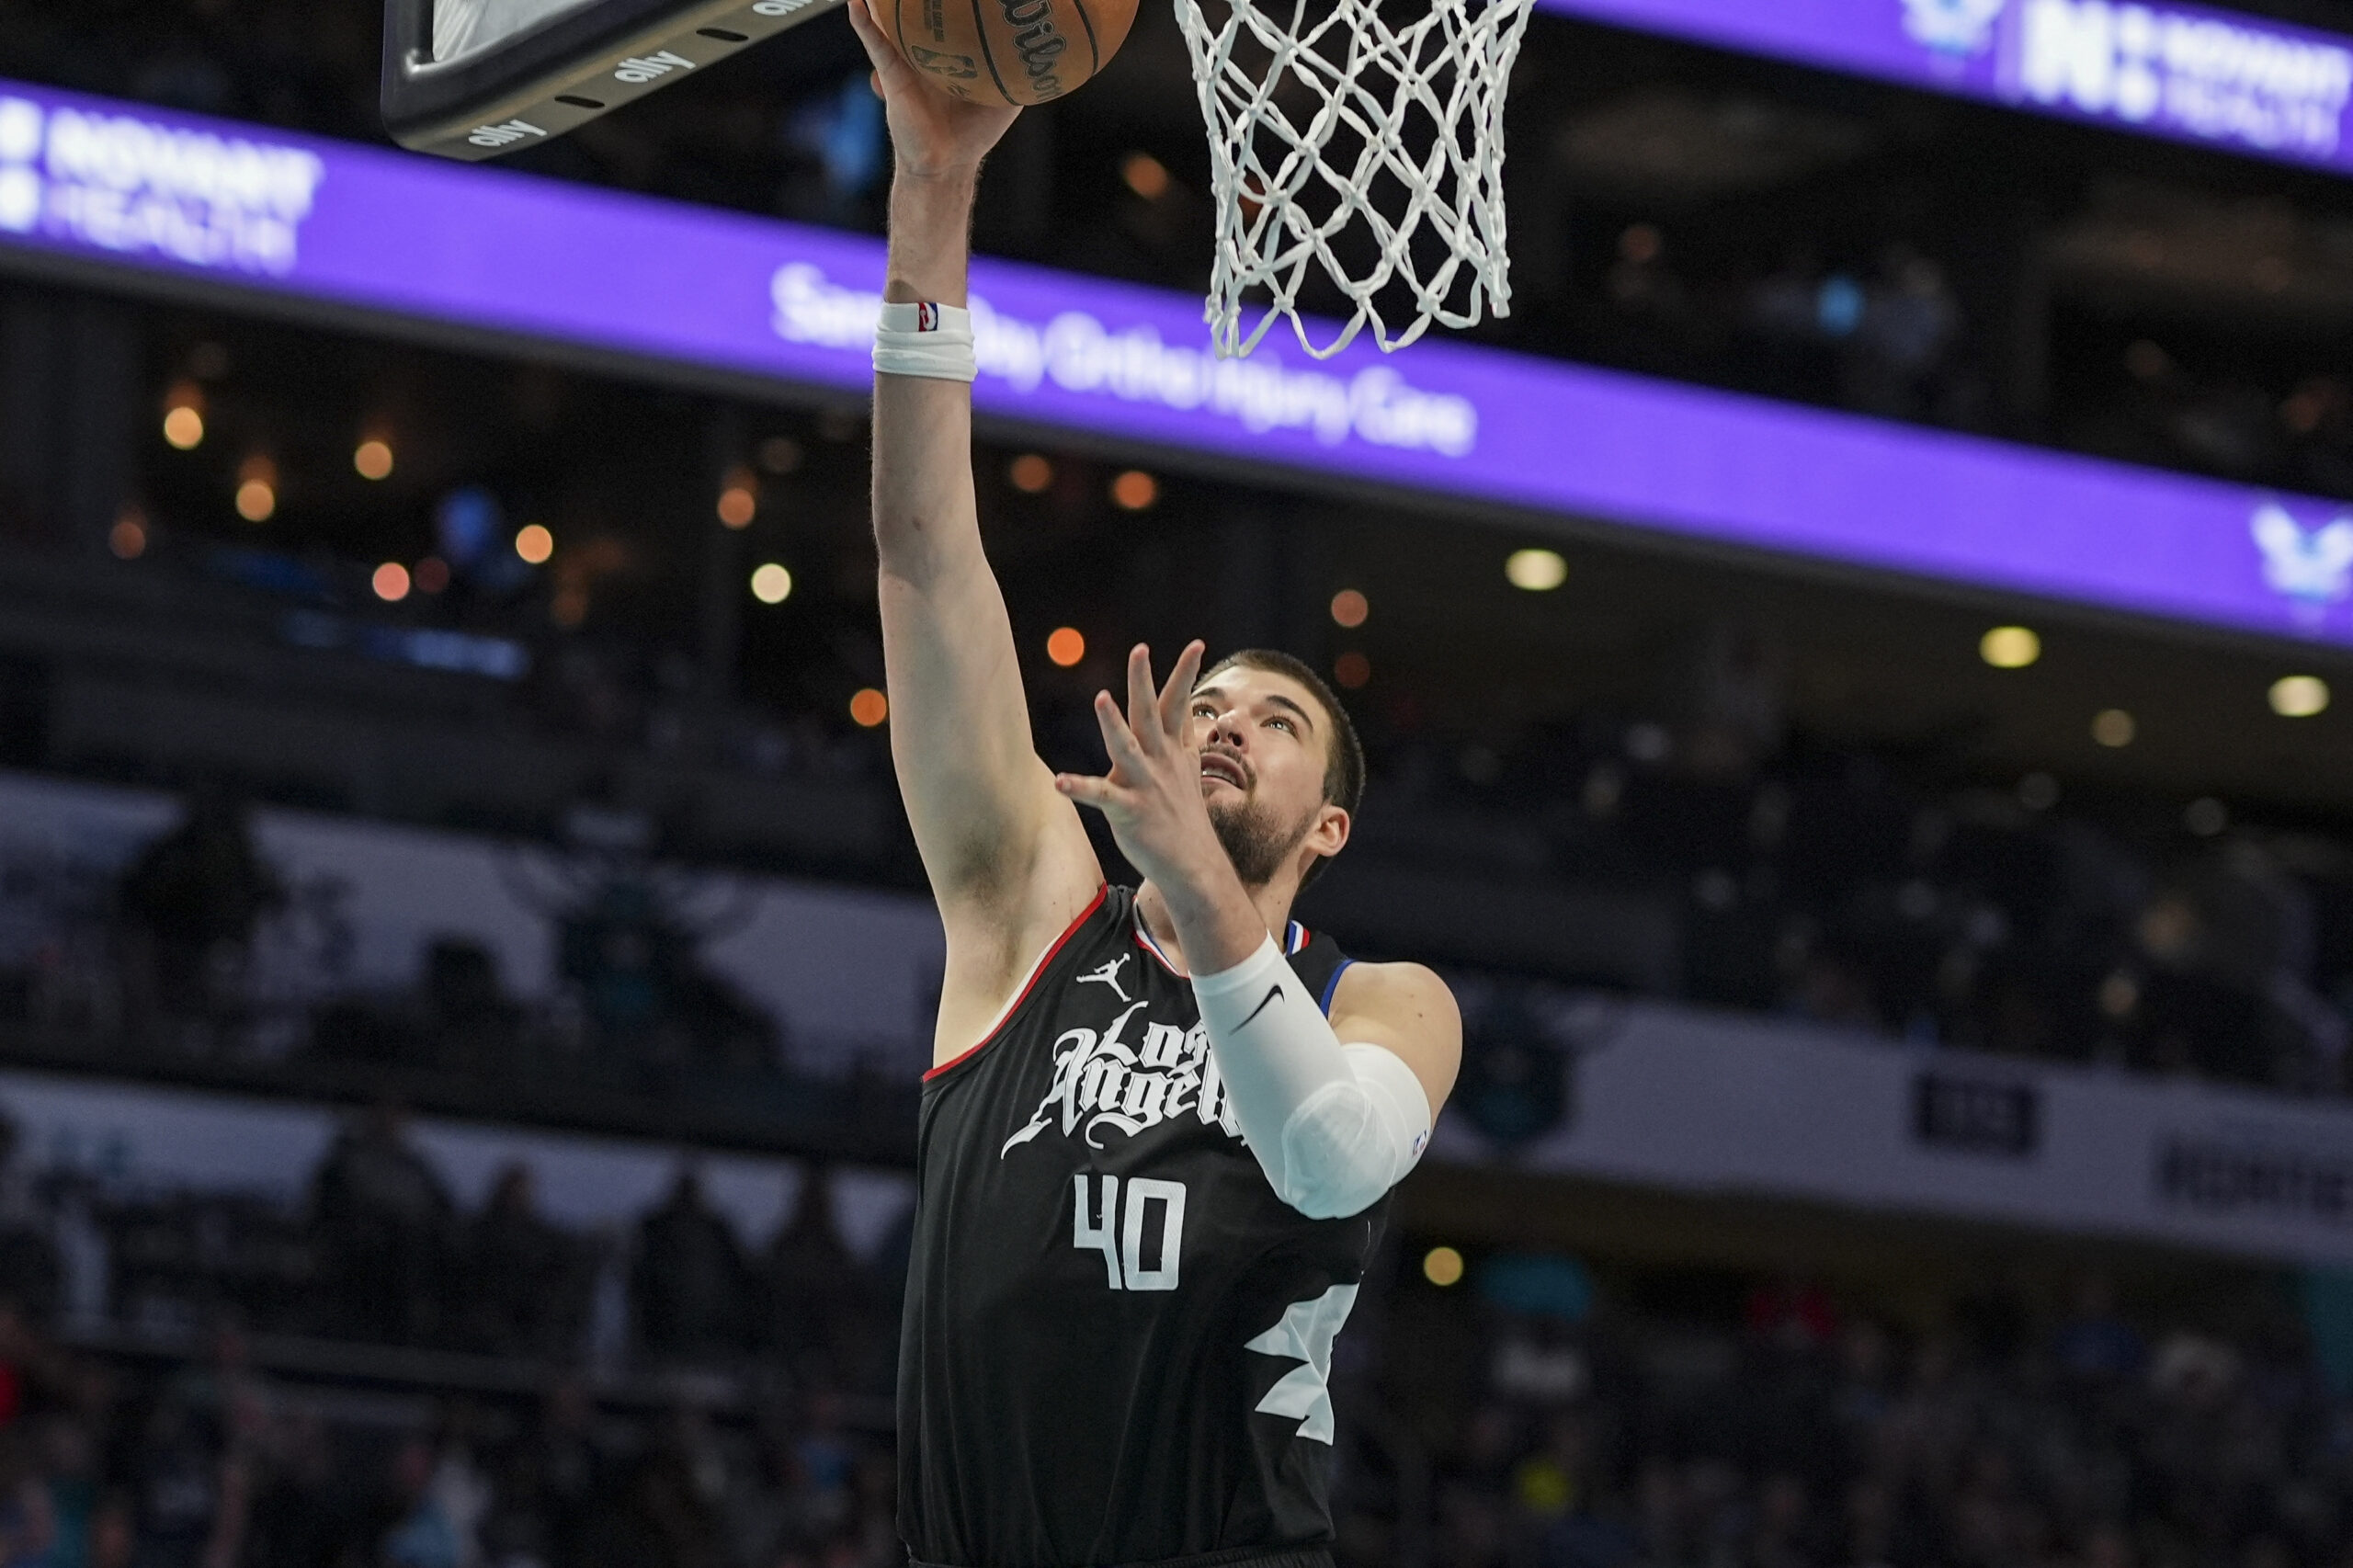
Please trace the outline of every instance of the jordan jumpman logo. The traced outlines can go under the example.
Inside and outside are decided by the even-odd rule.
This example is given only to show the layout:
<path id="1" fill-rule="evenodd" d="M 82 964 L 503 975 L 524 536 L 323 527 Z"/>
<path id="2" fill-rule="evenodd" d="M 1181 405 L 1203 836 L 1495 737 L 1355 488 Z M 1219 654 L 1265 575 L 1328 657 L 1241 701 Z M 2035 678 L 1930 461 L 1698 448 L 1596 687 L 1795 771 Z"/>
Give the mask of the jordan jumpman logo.
<path id="1" fill-rule="evenodd" d="M 1109 987 L 1123 1004 L 1131 1000 L 1119 979 L 1120 971 L 1132 955 L 1125 955 L 1107 962 L 1097 970 L 1085 973 L 1078 977 L 1078 983 L 1102 983 Z"/>

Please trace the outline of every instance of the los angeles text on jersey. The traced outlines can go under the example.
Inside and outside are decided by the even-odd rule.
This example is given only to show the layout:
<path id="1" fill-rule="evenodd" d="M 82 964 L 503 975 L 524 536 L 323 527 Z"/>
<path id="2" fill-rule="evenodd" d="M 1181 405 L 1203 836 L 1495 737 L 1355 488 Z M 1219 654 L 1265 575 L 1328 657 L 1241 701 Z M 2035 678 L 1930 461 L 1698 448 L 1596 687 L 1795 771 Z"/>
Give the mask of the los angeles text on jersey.
<path id="1" fill-rule="evenodd" d="M 1131 1137 L 1188 1114 L 1241 1142 L 1241 1133 L 1201 1024 L 1183 1026 L 1138 1017 L 1149 1007 L 1149 998 L 1131 1000 L 1121 976 L 1133 955 L 1123 955 L 1079 976 L 1074 987 L 1102 984 L 1109 1021 L 1101 1030 L 1082 1026 L 1062 1031 L 1052 1047 L 1053 1077 L 1031 1120 L 1005 1142 L 1000 1157 L 1057 1126 L 1065 1137 L 1080 1135 L 1092 1149 L 1104 1150 L 1107 1133 Z"/>

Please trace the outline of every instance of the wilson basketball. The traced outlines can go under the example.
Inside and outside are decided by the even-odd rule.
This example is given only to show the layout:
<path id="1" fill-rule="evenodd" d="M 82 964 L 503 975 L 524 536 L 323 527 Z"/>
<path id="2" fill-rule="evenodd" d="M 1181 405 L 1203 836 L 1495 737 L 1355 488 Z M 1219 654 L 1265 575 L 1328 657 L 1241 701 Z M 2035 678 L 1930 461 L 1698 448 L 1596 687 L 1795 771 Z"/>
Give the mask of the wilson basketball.
<path id="1" fill-rule="evenodd" d="M 1048 103 L 1066 96 L 1101 70 L 1123 43 L 1134 18 L 1138 0 L 877 0 L 874 7 L 895 48 L 934 85 L 960 98 L 1027 107 Z"/>

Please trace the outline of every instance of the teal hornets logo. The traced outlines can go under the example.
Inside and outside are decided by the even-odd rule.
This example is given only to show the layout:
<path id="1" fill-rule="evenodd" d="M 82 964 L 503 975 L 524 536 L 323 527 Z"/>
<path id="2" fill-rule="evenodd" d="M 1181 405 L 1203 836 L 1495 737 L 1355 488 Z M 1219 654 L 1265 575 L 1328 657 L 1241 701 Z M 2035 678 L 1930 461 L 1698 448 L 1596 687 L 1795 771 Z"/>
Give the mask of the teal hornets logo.
<path id="1" fill-rule="evenodd" d="M 2251 534 L 2261 553 L 2266 582 L 2274 590 L 2314 612 L 2353 596 L 2353 515 L 2339 516 L 2325 524 L 2308 530 L 2283 506 L 2268 502 L 2258 508 L 2251 523 Z"/>

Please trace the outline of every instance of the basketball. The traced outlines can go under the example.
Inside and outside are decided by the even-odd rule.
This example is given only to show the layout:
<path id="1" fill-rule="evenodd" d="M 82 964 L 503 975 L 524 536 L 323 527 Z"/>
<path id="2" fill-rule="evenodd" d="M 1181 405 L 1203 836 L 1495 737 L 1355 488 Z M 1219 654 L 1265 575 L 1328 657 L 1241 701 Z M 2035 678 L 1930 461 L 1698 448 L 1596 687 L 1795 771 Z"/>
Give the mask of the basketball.
<path id="1" fill-rule="evenodd" d="M 876 0 L 874 9 L 893 46 L 933 84 L 955 97 L 995 104 L 1032 107 L 1062 98 L 1097 74 L 1122 45 L 1133 21 L 1138 0 Z"/>

